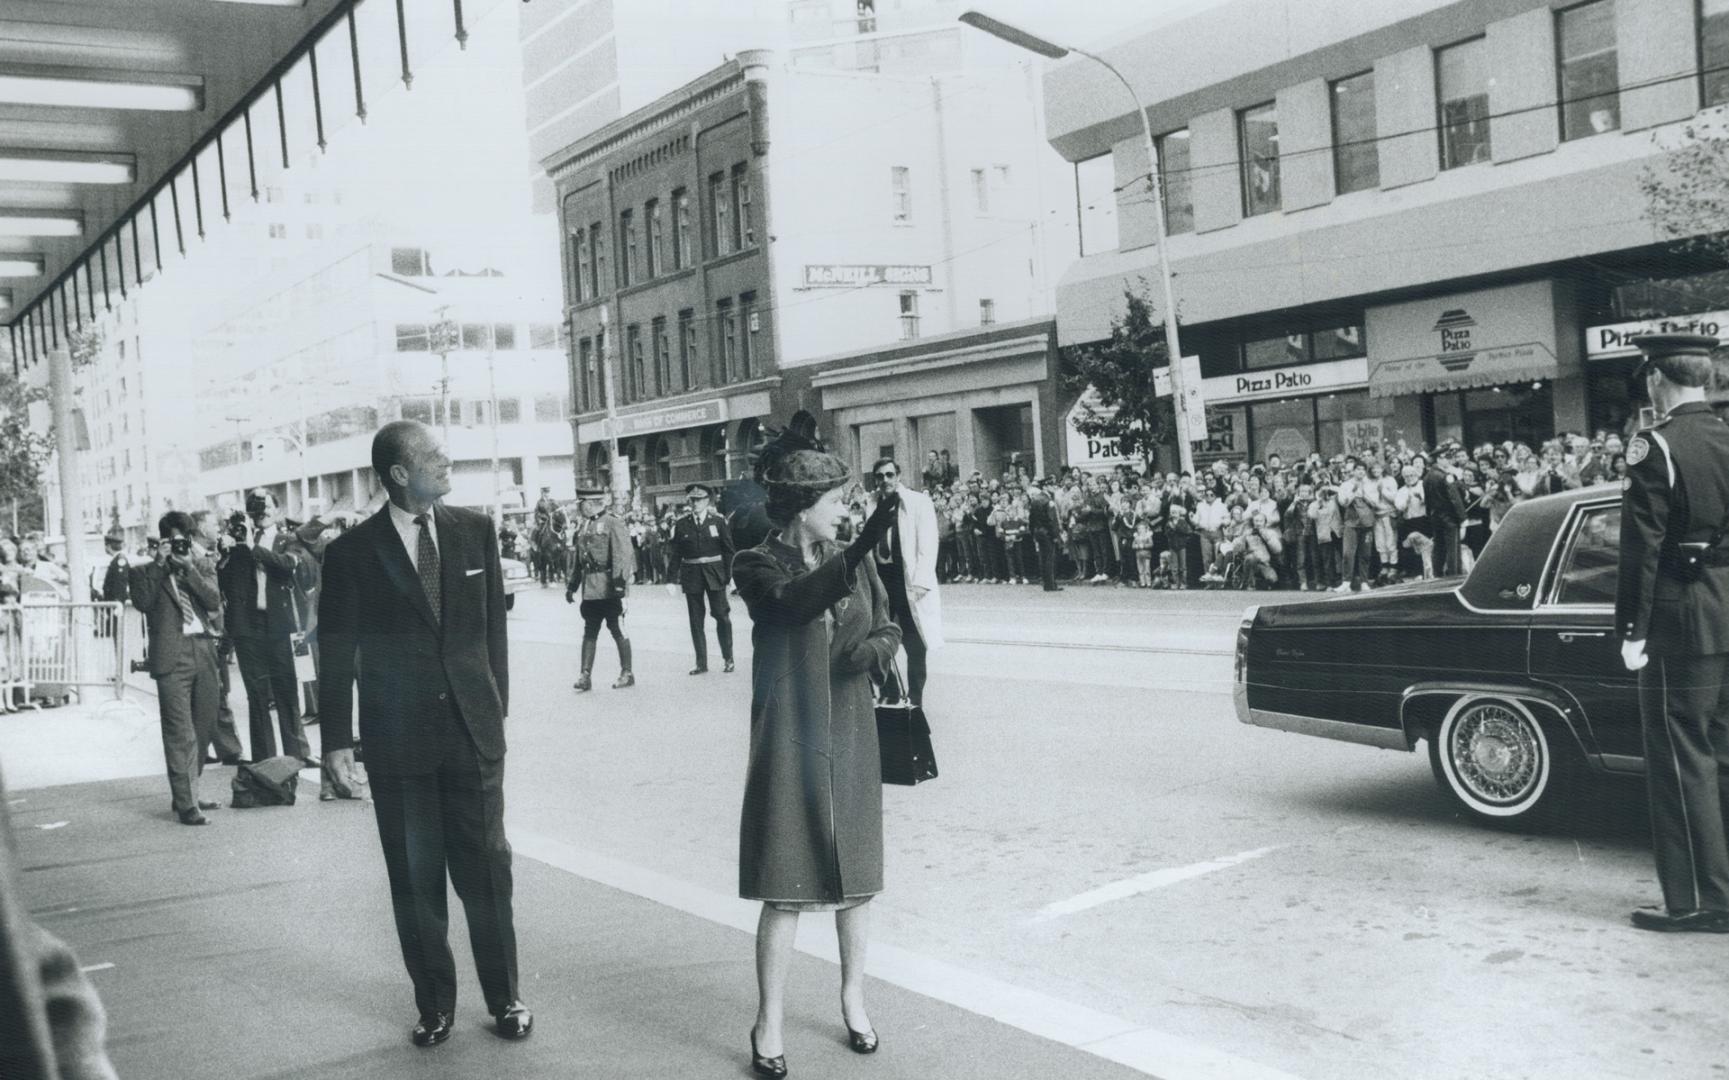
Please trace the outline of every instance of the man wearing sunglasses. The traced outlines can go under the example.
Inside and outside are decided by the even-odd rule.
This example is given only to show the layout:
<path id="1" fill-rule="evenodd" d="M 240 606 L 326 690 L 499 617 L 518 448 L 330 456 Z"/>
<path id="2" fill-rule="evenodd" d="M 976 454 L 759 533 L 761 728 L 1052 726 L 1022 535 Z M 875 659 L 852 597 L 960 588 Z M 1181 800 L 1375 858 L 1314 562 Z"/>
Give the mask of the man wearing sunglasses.
<path id="1" fill-rule="evenodd" d="M 890 457 L 878 460 L 872 470 L 873 497 L 867 515 L 874 510 L 876 499 L 898 491 L 901 500 L 896 523 L 876 549 L 876 566 L 889 596 L 891 615 L 902 630 L 902 642 L 907 655 L 906 692 L 912 704 L 922 705 L 927 650 L 943 645 L 940 599 L 936 572 L 939 544 L 935 507 L 927 494 L 900 486 L 897 465 Z"/>

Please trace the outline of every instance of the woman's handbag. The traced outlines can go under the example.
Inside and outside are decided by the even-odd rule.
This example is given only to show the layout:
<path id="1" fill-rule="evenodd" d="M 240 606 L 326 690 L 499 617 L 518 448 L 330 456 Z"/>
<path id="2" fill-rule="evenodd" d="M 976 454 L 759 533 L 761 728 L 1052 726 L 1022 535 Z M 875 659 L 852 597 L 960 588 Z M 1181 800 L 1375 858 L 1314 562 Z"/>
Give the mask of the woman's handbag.
<path id="1" fill-rule="evenodd" d="M 936 778 L 938 773 L 927 720 L 922 707 L 911 703 L 904 690 L 904 682 L 896 665 L 892 672 L 894 692 L 893 701 L 889 695 L 889 685 L 886 681 L 875 709 L 883 783 L 910 786 Z"/>

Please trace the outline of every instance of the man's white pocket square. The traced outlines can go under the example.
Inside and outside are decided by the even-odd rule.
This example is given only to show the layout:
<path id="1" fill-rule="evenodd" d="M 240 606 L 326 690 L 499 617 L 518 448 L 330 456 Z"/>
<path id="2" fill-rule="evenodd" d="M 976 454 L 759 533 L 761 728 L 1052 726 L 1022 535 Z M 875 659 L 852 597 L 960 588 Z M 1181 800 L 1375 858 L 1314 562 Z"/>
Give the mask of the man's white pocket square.
<path id="1" fill-rule="evenodd" d="M 478 568 L 474 569 L 465 570 L 465 576 L 472 576 L 480 574 L 484 572 L 484 568 Z"/>

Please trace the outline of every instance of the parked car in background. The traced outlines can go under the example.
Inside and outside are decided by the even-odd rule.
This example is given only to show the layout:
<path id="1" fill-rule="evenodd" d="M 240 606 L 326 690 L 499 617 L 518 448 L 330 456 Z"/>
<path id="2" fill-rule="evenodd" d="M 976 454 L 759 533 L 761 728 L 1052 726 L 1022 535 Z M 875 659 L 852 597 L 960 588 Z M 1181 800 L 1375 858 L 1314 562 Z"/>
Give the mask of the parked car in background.
<path id="1" fill-rule="evenodd" d="M 1331 598 L 1251 607 L 1245 613 L 1237 637 L 1234 696 L 1239 719 L 1245 724 L 1409 752 L 1426 741 L 1434 777 L 1468 814 L 1485 822 L 1512 823 L 1551 813 L 1586 774 L 1643 774 L 1636 677 L 1623 668 L 1614 626 L 1621 493 L 1615 485 L 1600 485 L 1523 502 L 1510 510 L 1467 577 L 1420 582 Z"/>

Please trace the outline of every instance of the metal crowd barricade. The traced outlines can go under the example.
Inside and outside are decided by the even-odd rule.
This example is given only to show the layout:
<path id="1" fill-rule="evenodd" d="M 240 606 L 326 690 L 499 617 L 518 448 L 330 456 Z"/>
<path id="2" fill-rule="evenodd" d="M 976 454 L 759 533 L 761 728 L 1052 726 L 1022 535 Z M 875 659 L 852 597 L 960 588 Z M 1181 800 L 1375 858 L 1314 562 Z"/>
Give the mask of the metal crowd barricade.
<path id="1" fill-rule="evenodd" d="M 64 703 L 85 688 L 107 687 L 118 701 L 123 696 L 129 626 L 119 602 L 70 602 L 26 592 L 18 604 L 0 608 L 0 710 L 8 711 Z"/>

